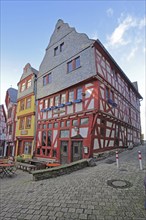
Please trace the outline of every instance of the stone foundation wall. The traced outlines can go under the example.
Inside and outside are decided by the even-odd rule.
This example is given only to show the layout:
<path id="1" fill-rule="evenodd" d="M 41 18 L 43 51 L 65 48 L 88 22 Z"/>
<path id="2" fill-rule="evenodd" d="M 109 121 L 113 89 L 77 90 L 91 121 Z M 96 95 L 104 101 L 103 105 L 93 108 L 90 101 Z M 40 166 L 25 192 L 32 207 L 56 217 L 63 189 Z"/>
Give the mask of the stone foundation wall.
<path id="1" fill-rule="evenodd" d="M 83 168 L 88 166 L 88 160 L 84 159 L 77 161 L 72 163 L 59 166 L 60 167 L 50 168 L 42 170 L 33 171 L 31 172 L 33 176 L 33 180 L 36 181 L 40 180 L 47 179 L 55 177 L 62 175 L 71 173 L 72 172 Z"/>

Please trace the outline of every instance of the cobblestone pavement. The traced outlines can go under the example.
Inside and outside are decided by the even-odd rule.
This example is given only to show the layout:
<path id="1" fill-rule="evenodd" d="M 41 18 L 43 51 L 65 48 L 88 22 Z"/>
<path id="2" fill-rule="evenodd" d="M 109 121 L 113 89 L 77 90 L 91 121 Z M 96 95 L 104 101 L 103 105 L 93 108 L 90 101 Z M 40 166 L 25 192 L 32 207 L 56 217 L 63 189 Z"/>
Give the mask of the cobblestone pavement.
<path id="1" fill-rule="evenodd" d="M 145 195 L 144 184 L 144 180 L 146 169 L 145 158 L 146 160 L 146 146 L 141 146 L 119 154 L 119 170 L 114 161 L 116 156 L 97 162 L 97 166 L 93 167 L 88 167 L 70 174 L 51 179 L 34 182 L 32 179 L 32 175 L 17 169 L 17 175 L 13 177 L 0 179 L 0 200 L 1 205 L 0 209 L 1 213 L 0 218 L 2 220 L 7 220 L 11 219 L 16 220 L 23 220 L 27 219 L 40 220 L 69 220 L 74 219 L 79 220 L 83 219 L 94 220 L 146 220 L 146 211 L 144 207 Z M 137 151 L 141 149 L 143 161 L 143 170 L 140 171 Z M 125 182 L 120 180 L 125 180 L 131 183 L 133 185 L 126 186 L 130 188 L 125 188 Z M 113 180 L 114 187 L 107 184 L 108 180 Z"/>

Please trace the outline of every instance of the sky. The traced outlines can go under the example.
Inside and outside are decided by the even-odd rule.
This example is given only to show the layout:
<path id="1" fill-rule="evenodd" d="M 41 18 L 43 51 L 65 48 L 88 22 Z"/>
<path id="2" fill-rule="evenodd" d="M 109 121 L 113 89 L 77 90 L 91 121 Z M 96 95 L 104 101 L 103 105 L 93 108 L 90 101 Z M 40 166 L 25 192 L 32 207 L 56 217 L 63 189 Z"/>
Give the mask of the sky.
<path id="1" fill-rule="evenodd" d="M 1 8 L 1 60 L 0 89 L 0 104 L 4 104 L 5 100 L 6 90 L 11 87 L 16 88 L 23 72 L 24 67 L 28 62 L 33 67 L 38 70 L 43 58 L 51 36 L 53 32 L 58 19 L 61 19 L 70 26 L 75 28 L 77 32 L 87 34 L 88 37 L 92 39 L 99 39 L 127 76 L 131 82 L 138 82 L 139 91 L 143 98 L 141 102 L 141 115 L 142 133 L 144 133 L 146 140 L 146 106 L 145 102 L 146 96 L 145 82 L 146 38 L 146 1 L 142 0 L 112 1 L 108 0 L 80 1 L 75 0 L 73 1 L 55 1 L 24 0 L 26 1 L 0 0 Z"/>

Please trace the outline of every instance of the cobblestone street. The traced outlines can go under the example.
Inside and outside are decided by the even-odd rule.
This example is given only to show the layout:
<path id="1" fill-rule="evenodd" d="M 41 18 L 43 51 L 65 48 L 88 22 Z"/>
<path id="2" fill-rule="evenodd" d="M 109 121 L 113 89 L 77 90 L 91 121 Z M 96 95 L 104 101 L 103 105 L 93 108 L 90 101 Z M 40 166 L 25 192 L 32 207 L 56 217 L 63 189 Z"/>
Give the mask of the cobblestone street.
<path id="1" fill-rule="evenodd" d="M 132 150 L 128 150 L 119 154 L 119 169 L 117 169 L 116 162 L 114 162 L 116 156 L 97 162 L 97 166 L 93 167 L 88 167 L 70 174 L 51 179 L 34 182 L 31 174 L 17 170 L 17 175 L 13 177 L 0 179 L 0 186 L 1 220 L 17 219 L 22 220 L 28 219 L 38 220 L 36 219 L 46 220 L 44 219 L 53 220 L 87 219 L 94 220 L 146 220 L 146 211 L 144 207 L 145 195 L 144 180 L 146 169 L 146 146 L 139 146 L 141 147 L 136 147 Z M 143 170 L 139 169 L 138 152 L 140 149 L 142 156 Z M 112 180 L 113 186 L 106 184 Z M 129 185 L 126 186 L 124 181 L 128 181 Z"/>

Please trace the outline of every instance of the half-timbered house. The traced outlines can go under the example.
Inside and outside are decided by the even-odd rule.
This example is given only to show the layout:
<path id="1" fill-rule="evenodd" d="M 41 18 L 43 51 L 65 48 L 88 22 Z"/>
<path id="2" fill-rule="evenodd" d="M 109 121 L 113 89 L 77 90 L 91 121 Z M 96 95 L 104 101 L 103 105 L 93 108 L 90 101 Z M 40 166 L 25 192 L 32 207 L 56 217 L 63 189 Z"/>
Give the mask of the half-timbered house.
<path id="1" fill-rule="evenodd" d="M 6 154 L 6 132 L 7 134 L 6 119 L 7 121 L 5 109 L 3 104 L 1 104 L 0 107 L 0 157 L 4 157 Z"/>
<path id="2" fill-rule="evenodd" d="M 36 157 L 52 159 L 59 161 L 61 163 L 67 163 L 81 159 L 91 157 L 96 152 L 108 150 L 118 147 L 123 147 L 132 145 L 140 142 L 140 100 L 142 98 L 134 84 L 128 78 L 108 52 L 99 40 L 94 40 L 90 39 L 84 34 L 77 33 L 76 30 L 61 20 L 58 20 L 48 46 L 39 70 L 37 81 L 37 122 L 36 149 L 35 153 Z"/>
<path id="3" fill-rule="evenodd" d="M 15 138 L 16 124 L 16 116 L 17 100 L 17 96 L 18 90 L 14 88 L 9 88 L 6 92 L 5 102 L 7 110 L 7 134 L 6 138 L 7 142 L 6 151 L 6 156 L 14 156 L 15 154 L 15 146 L 16 142 Z"/>
<path id="4" fill-rule="evenodd" d="M 16 137 L 16 156 L 18 155 L 22 155 L 26 158 L 32 157 L 34 149 L 35 135 L 35 111 L 36 107 L 35 104 L 36 84 L 36 80 L 38 72 L 36 69 L 34 69 L 29 63 L 23 68 L 23 73 L 19 82 L 18 81 L 18 86 L 17 107 L 17 116 Z"/>

